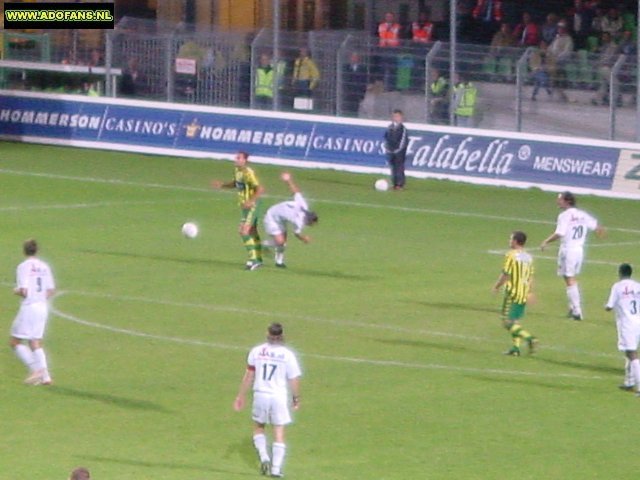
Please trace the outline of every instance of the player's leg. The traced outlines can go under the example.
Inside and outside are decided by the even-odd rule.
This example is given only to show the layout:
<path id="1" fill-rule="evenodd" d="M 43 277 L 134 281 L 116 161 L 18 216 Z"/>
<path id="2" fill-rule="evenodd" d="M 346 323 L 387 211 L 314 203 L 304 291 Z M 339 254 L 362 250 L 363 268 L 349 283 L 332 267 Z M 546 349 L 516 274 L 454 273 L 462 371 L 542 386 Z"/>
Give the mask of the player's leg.
<path id="1" fill-rule="evenodd" d="M 291 423 L 291 418 L 286 398 L 273 398 L 272 420 L 274 440 L 272 447 L 272 454 L 271 475 L 275 477 L 282 477 L 282 469 L 286 453 L 285 432 L 285 426 Z"/>
<path id="2" fill-rule="evenodd" d="M 272 448 L 272 461 L 271 472 L 272 476 L 282 476 L 282 468 L 286 454 L 285 431 L 285 425 L 274 425 L 273 430 L 274 440 Z"/>
<path id="3" fill-rule="evenodd" d="M 503 299 L 503 302 L 501 310 L 501 316 L 503 325 L 508 332 L 511 333 L 511 329 L 513 325 L 513 320 L 510 319 L 510 316 L 512 301 L 511 297 L 505 292 Z M 521 341 L 519 337 L 515 337 L 511 334 L 512 340 L 512 347 L 503 354 L 507 355 L 520 356 L 520 345 Z"/>
<path id="4" fill-rule="evenodd" d="M 286 232 L 273 235 L 275 246 L 275 262 L 277 267 L 283 268 L 285 267 L 284 254 L 286 246 Z"/>
<path id="5" fill-rule="evenodd" d="M 36 318 L 34 316 L 32 307 L 22 305 L 11 327 L 11 335 L 10 344 L 19 360 L 29 369 L 30 374 L 28 380 L 38 368 L 36 359 L 31 349 L 23 343 L 33 337 L 36 332 L 35 327 Z"/>
<path id="6" fill-rule="evenodd" d="M 246 264 L 246 269 L 253 269 L 255 265 L 260 265 L 262 261 L 258 261 L 258 256 L 257 252 L 259 247 L 256 246 L 253 229 L 255 219 L 255 208 L 243 209 L 242 212 L 241 223 L 239 228 L 239 232 L 248 255 L 248 260 Z"/>
<path id="7" fill-rule="evenodd" d="M 535 347 L 537 343 L 537 339 L 532 334 L 522 327 L 520 321 L 524 316 L 526 304 L 512 303 L 509 314 L 509 318 L 511 325 L 509 331 L 514 341 L 518 343 L 517 348 L 519 349 L 522 341 L 524 340 L 527 344 L 529 348 L 529 353 L 534 353 Z"/>
<path id="8" fill-rule="evenodd" d="M 41 384 L 48 385 L 52 383 L 51 377 L 49 371 L 47 357 L 44 350 L 42 340 L 44 336 L 48 315 L 48 307 L 44 304 L 35 304 L 30 306 L 30 315 L 32 318 L 32 336 L 29 341 L 29 346 L 33 354 L 35 361 L 35 368 L 32 377 L 37 377 L 39 374 L 39 380 Z M 38 383 L 36 378 L 35 383 Z"/>
<path id="9" fill-rule="evenodd" d="M 10 345 L 13 350 L 20 361 L 28 368 L 30 372 L 33 372 L 35 364 L 35 360 L 33 354 L 31 350 L 27 345 L 23 344 L 21 339 L 12 336 L 10 339 Z"/>
<path id="10" fill-rule="evenodd" d="M 253 210 L 252 224 L 250 232 L 254 243 L 254 247 L 256 255 L 256 261 L 261 264 L 263 260 L 262 255 L 262 244 L 260 235 L 258 229 L 258 221 L 260 209 L 260 204 L 258 203 Z"/>
<path id="11" fill-rule="evenodd" d="M 630 377 L 635 385 L 637 395 L 640 396 L 640 361 L 638 358 L 637 350 L 628 350 L 624 352 L 629 362 Z"/>
<path id="12" fill-rule="evenodd" d="M 581 305 L 581 297 L 578 284 L 577 277 L 581 269 L 582 259 L 582 251 L 573 251 L 569 250 L 564 255 L 564 261 L 562 267 L 562 275 L 564 279 L 566 287 L 566 293 L 569 304 L 570 312 L 570 317 L 576 320 L 582 320 L 583 317 Z"/>
<path id="13" fill-rule="evenodd" d="M 635 386 L 635 381 L 632 375 L 631 370 L 631 363 L 629 359 L 625 356 L 624 379 L 623 383 L 618 387 L 623 390 L 630 391 L 634 390 Z"/>
<path id="14" fill-rule="evenodd" d="M 261 473 L 266 474 L 269 472 L 271 459 L 268 452 L 267 441 L 265 433 L 265 426 L 269 417 L 269 409 L 270 407 L 267 396 L 255 393 L 253 400 L 252 413 L 252 418 L 254 422 L 253 439 L 253 444 L 258 455 L 261 466 Z"/>

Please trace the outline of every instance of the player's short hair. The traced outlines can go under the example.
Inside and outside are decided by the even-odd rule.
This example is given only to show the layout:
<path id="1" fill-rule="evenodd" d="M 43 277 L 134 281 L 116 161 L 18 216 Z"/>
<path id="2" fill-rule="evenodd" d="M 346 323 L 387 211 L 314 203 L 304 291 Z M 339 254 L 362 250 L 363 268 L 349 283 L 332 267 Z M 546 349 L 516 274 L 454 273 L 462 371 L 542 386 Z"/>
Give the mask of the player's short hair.
<path id="1" fill-rule="evenodd" d="M 278 343 L 283 341 L 284 337 L 284 330 L 282 324 L 277 322 L 273 322 L 275 323 L 270 324 L 268 328 L 268 335 L 267 340 L 268 338 L 269 343 Z"/>
<path id="2" fill-rule="evenodd" d="M 519 245 L 523 246 L 525 245 L 527 240 L 527 236 L 525 232 L 521 231 L 516 231 L 512 232 L 512 239 Z"/>
<path id="3" fill-rule="evenodd" d="M 630 278 L 632 274 L 632 269 L 631 265 L 627 263 L 624 263 L 619 266 L 618 273 L 619 271 L 619 276 L 623 278 Z"/>
<path id="4" fill-rule="evenodd" d="M 315 212 L 311 211 L 305 211 L 305 221 L 306 225 L 311 225 L 317 223 L 319 219 L 317 214 Z"/>
<path id="5" fill-rule="evenodd" d="M 396 114 L 403 115 L 403 111 L 399 109 L 395 109 L 391 112 L 394 114 Z"/>
<path id="6" fill-rule="evenodd" d="M 236 153 L 246 160 L 250 159 L 249 158 L 249 153 L 245 151 L 241 150 Z"/>
<path id="7" fill-rule="evenodd" d="M 90 480 L 90 473 L 88 469 L 84 467 L 78 467 L 72 471 L 69 480 Z"/>
<path id="8" fill-rule="evenodd" d="M 572 192 L 568 191 L 566 191 L 559 194 L 559 197 L 569 205 L 573 207 L 574 206 L 576 205 L 576 200 L 575 196 Z"/>
<path id="9" fill-rule="evenodd" d="M 28 256 L 32 256 L 36 255 L 38 250 L 38 246 L 36 240 L 34 239 L 27 239 L 23 244 L 23 250 L 25 255 Z"/>

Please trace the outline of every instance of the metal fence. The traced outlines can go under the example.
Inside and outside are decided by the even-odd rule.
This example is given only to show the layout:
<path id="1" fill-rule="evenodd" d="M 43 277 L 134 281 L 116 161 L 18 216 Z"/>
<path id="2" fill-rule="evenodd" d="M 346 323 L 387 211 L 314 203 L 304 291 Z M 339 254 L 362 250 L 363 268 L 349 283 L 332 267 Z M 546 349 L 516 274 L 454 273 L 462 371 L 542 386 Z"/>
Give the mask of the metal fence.
<path id="1" fill-rule="evenodd" d="M 167 25 L 128 19 L 112 31 L 51 31 L 36 35 L 1 31 L 3 60 L 22 60 L 48 63 L 99 64 L 123 72 L 118 78 L 105 76 L 106 82 L 117 81 L 117 95 L 166 101 L 248 108 L 307 111 L 320 114 L 386 119 L 394 108 L 404 109 L 408 121 L 447 124 L 454 118 L 452 87 L 459 79 L 449 80 L 450 62 L 449 44 L 442 42 L 421 44 L 405 41 L 392 47 L 379 45 L 377 38 L 358 31 L 280 32 L 279 51 L 274 51 L 274 35 L 269 29 L 256 32 L 190 32 L 182 25 Z M 604 45 L 596 52 L 581 50 L 559 58 L 538 48 L 527 49 L 458 44 L 455 68 L 459 76 L 474 83 L 478 90 L 478 100 L 472 122 L 475 127 L 631 140 L 635 139 L 635 121 L 637 68 L 635 57 Z M 9 88 L 35 88 L 17 68 L 2 67 L 0 71 L 0 83 Z M 256 91 L 260 69 L 266 66 L 274 71 L 272 92 Z M 309 80 L 310 61 L 317 71 Z M 304 50 L 308 51 L 309 59 L 302 59 Z M 110 84 L 100 91 L 111 92 Z"/>

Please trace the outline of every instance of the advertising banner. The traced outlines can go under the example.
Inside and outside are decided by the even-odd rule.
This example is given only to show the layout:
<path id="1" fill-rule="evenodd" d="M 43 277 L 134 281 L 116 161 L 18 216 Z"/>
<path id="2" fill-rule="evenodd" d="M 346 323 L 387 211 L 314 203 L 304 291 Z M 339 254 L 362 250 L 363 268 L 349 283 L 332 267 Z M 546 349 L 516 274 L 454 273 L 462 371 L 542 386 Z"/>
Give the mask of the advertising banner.
<path id="1" fill-rule="evenodd" d="M 211 108 L 121 100 L 62 99 L 46 95 L 0 94 L 0 134 L 3 138 L 74 140 L 93 142 L 101 148 L 130 146 L 162 149 L 163 153 L 182 155 L 210 153 L 211 157 L 243 150 L 262 158 L 338 167 L 345 166 L 351 169 L 384 168 L 386 164 L 383 136 L 386 126 L 384 122 L 365 121 Z M 435 175 L 445 178 L 494 181 L 532 185 L 555 185 L 604 191 L 612 189 L 622 149 L 599 144 L 591 145 L 497 132 L 435 128 L 409 124 L 408 172 L 423 176 Z"/>

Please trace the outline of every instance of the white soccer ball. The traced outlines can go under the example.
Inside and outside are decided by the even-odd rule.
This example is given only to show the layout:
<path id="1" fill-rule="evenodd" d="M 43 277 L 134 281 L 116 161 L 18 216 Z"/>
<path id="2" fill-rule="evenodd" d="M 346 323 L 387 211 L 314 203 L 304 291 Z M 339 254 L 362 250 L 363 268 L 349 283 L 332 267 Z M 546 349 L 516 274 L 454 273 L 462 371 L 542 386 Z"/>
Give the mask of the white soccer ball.
<path id="1" fill-rule="evenodd" d="M 389 182 L 385 179 L 379 179 L 375 181 L 374 186 L 375 190 L 380 191 L 387 191 L 389 188 Z"/>
<path id="2" fill-rule="evenodd" d="M 187 238 L 194 239 L 192 238 L 198 237 L 197 236 L 199 232 L 198 226 L 194 223 L 190 222 L 184 223 L 181 230 L 183 235 Z"/>

